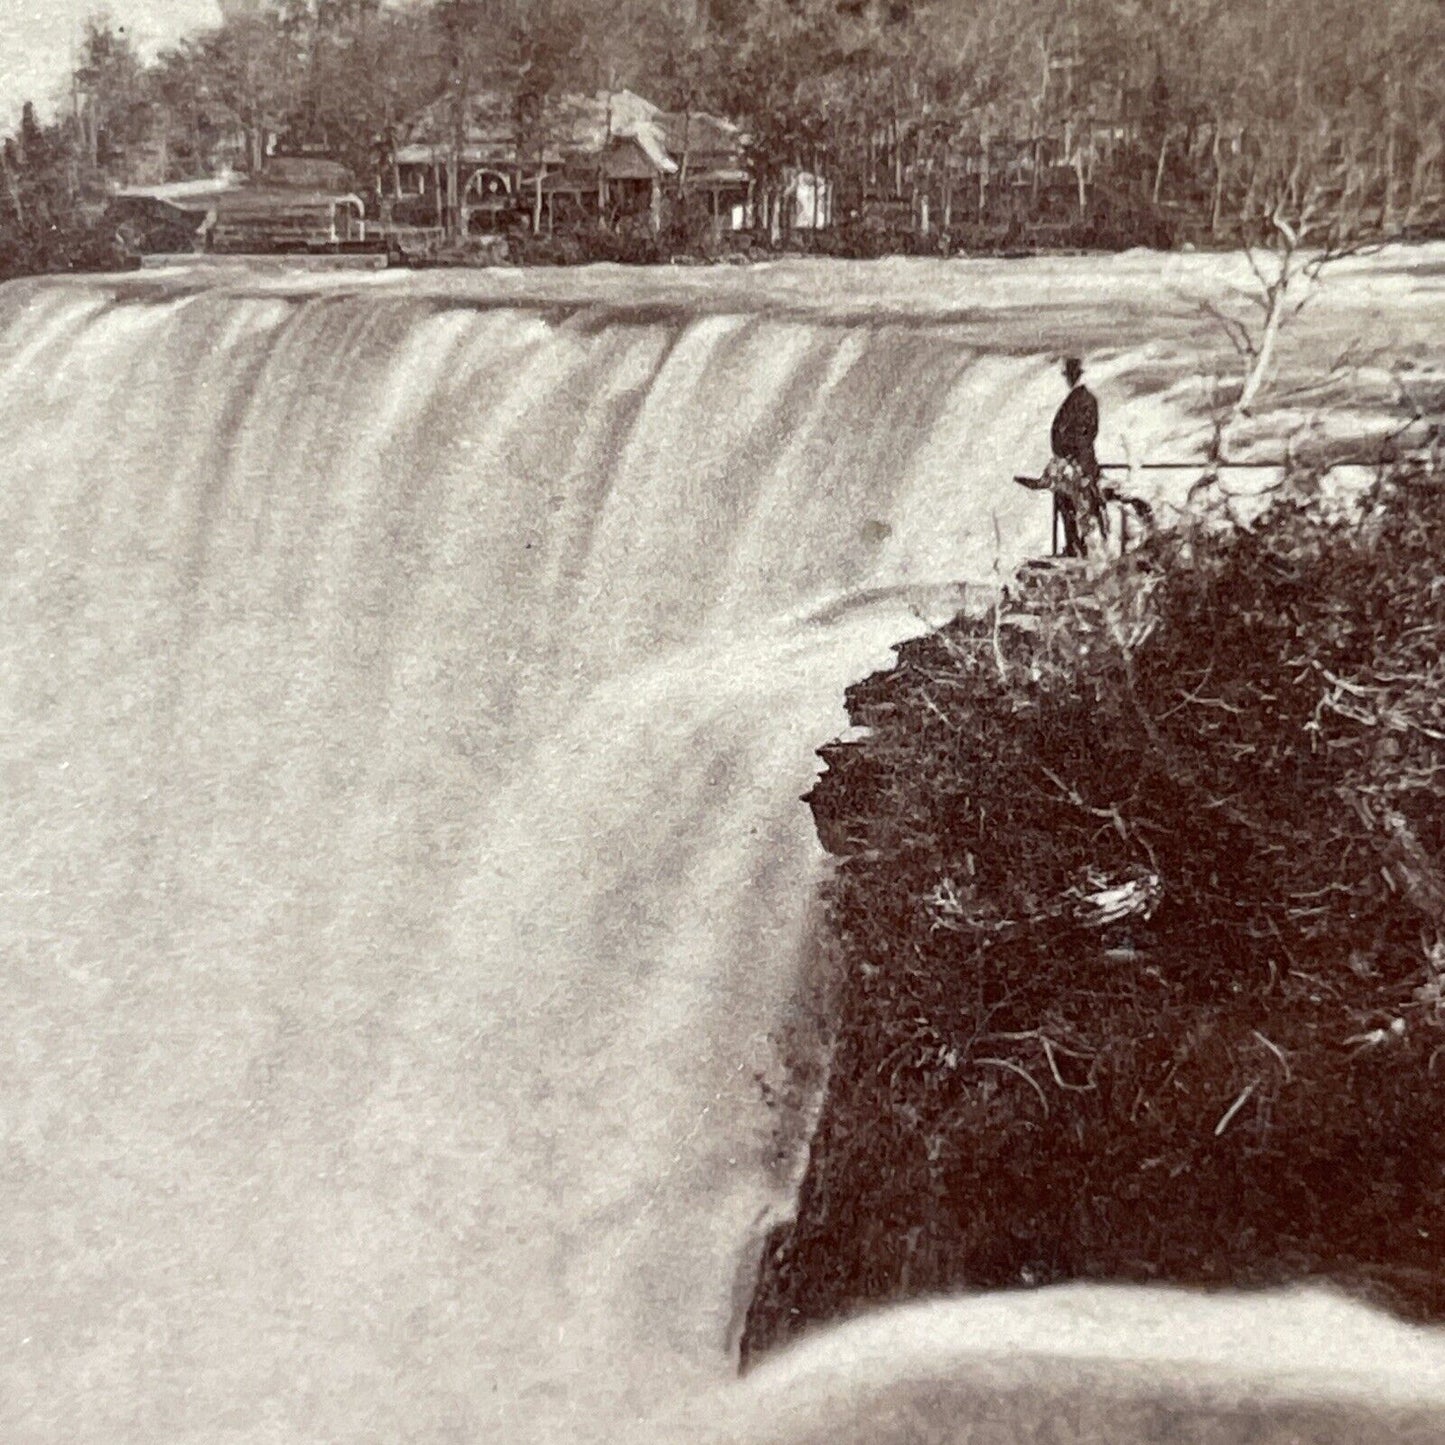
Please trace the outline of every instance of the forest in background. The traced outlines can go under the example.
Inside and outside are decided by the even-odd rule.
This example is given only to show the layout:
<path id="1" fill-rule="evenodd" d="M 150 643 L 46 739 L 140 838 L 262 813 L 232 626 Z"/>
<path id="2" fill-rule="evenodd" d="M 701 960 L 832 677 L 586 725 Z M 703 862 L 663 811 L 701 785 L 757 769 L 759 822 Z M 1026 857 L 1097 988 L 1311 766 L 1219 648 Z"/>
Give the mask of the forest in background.
<path id="1" fill-rule="evenodd" d="M 90 21 L 53 120 L 30 107 L 0 153 L 0 273 L 88 264 L 106 245 L 103 199 L 115 186 L 262 168 L 268 151 L 330 155 L 347 165 L 370 204 L 380 205 L 408 118 L 437 98 L 491 90 L 510 97 L 522 136 L 552 94 L 630 88 L 670 110 L 724 115 L 744 127 L 749 174 L 764 192 L 798 169 L 826 175 L 835 187 L 837 227 L 851 253 L 942 248 L 971 225 L 1002 224 L 1018 232 L 1065 226 L 1069 238 L 1097 244 L 1246 244 L 1265 238 L 1281 224 L 1334 244 L 1347 235 L 1423 235 L 1438 229 L 1445 136 L 1445 9 L 1435 0 L 1384 0 L 1366 7 L 1338 0 L 616 0 L 225 0 L 222 23 L 145 60 L 125 35 L 123 8 Z"/>

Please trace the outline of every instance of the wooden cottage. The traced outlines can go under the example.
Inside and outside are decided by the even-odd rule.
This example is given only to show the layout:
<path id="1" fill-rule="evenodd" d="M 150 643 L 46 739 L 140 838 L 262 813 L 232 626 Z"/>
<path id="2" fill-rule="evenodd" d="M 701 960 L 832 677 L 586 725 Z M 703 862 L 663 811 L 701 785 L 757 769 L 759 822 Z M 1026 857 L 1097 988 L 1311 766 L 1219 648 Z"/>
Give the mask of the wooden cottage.
<path id="1" fill-rule="evenodd" d="M 525 223 L 538 230 L 645 215 L 654 227 L 660 223 L 666 197 L 684 190 L 704 196 L 721 225 L 731 221 L 733 203 L 748 191 L 738 128 L 714 116 L 669 114 L 629 90 L 548 97 L 532 115 L 525 115 L 501 92 L 484 92 L 460 102 L 444 96 L 413 118 L 395 155 L 391 180 L 393 220 L 403 225 L 443 227 L 470 234 Z"/>

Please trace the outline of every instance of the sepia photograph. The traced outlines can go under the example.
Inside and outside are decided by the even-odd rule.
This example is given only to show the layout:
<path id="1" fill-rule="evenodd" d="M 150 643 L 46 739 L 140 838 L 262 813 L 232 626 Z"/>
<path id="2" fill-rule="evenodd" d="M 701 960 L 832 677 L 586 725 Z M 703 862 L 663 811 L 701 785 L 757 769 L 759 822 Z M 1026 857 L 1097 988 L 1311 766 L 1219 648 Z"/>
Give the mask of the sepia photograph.
<path id="1" fill-rule="evenodd" d="M 1445 1445 L 1445 0 L 0 0 L 0 1445 Z"/>

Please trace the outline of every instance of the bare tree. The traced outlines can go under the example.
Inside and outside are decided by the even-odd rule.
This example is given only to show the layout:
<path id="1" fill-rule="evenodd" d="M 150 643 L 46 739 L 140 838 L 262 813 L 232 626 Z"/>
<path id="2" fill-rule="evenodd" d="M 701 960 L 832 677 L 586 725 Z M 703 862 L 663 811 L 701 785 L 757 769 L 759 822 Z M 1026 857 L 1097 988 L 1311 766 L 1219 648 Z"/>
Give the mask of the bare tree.
<path id="1" fill-rule="evenodd" d="M 1274 374 L 1283 328 L 1315 298 L 1328 267 L 1380 240 L 1363 198 L 1371 188 L 1370 178 L 1362 178 L 1361 109 L 1354 104 L 1353 77 L 1342 72 L 1337 40 L 1329 21 L 1344 22 L 1345 10 L 1330 0 L 1310 12 L 1281 0 L 1261 0 L 1259 10 L 1222 37 L 1212 61 L 1242 66 L 1232 98 L 1236 114 L 1249 118 L 1237 130 L 1237 166 L 1245 188 L 1234 225 L 1252 281 L 1242 292 L 1245 310 L 1233 313 L 1209 299 L 1198 303 L 1228 339 L 1239 360 L 1239 393 L 1216 423 L 1216 450 L 1222 458 L 1232 430 L 1248 415 Z M 1218 154 L 1227 132 L 1217 119 L 1213 149 Z M 1215 217 L 1220 214 L 1220 181 L 1216 179 Z"/>

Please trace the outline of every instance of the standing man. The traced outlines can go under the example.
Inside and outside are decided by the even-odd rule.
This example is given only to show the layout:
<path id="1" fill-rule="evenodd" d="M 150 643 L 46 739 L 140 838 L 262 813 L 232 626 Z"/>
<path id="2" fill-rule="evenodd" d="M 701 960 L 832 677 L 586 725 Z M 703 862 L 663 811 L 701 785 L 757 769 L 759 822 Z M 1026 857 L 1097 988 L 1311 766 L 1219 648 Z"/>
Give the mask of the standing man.
<path id="1" fill-rule="evenodd" d="M 1055 457 L 1072 461 L 1093 478 L 1097 479 L 1098 469 L 1095 448 L 1099 425 L 1099 409 L 1095 396 L 1082 382 L 1083 367 L 1080 358 L 1070 357 L 1063 362 L 1063 373 L 1070 390 L 1054 417 L 1051 433 L 1052 450 Z"/>
<path id="2" fill-rule="evenodd" d="M 1062 370 L 1070 391 L 1056 413 L 1051 430 L 1052 460 L 1043 480 L 1054 493 L 1058 513 L 1063 521 L 1065 539 L 1064 556 L 1087 556 L 1087 532 L 1091 526 L 1097 528 L 1102 541 L 1108 534 L 1108 520 L 1099 484 L 1100 470 L 1094 450 L 1100 421 L 1097 399 L 1082 382 L 1083 366 L 1078 357 L 1066 358 Z"/>

